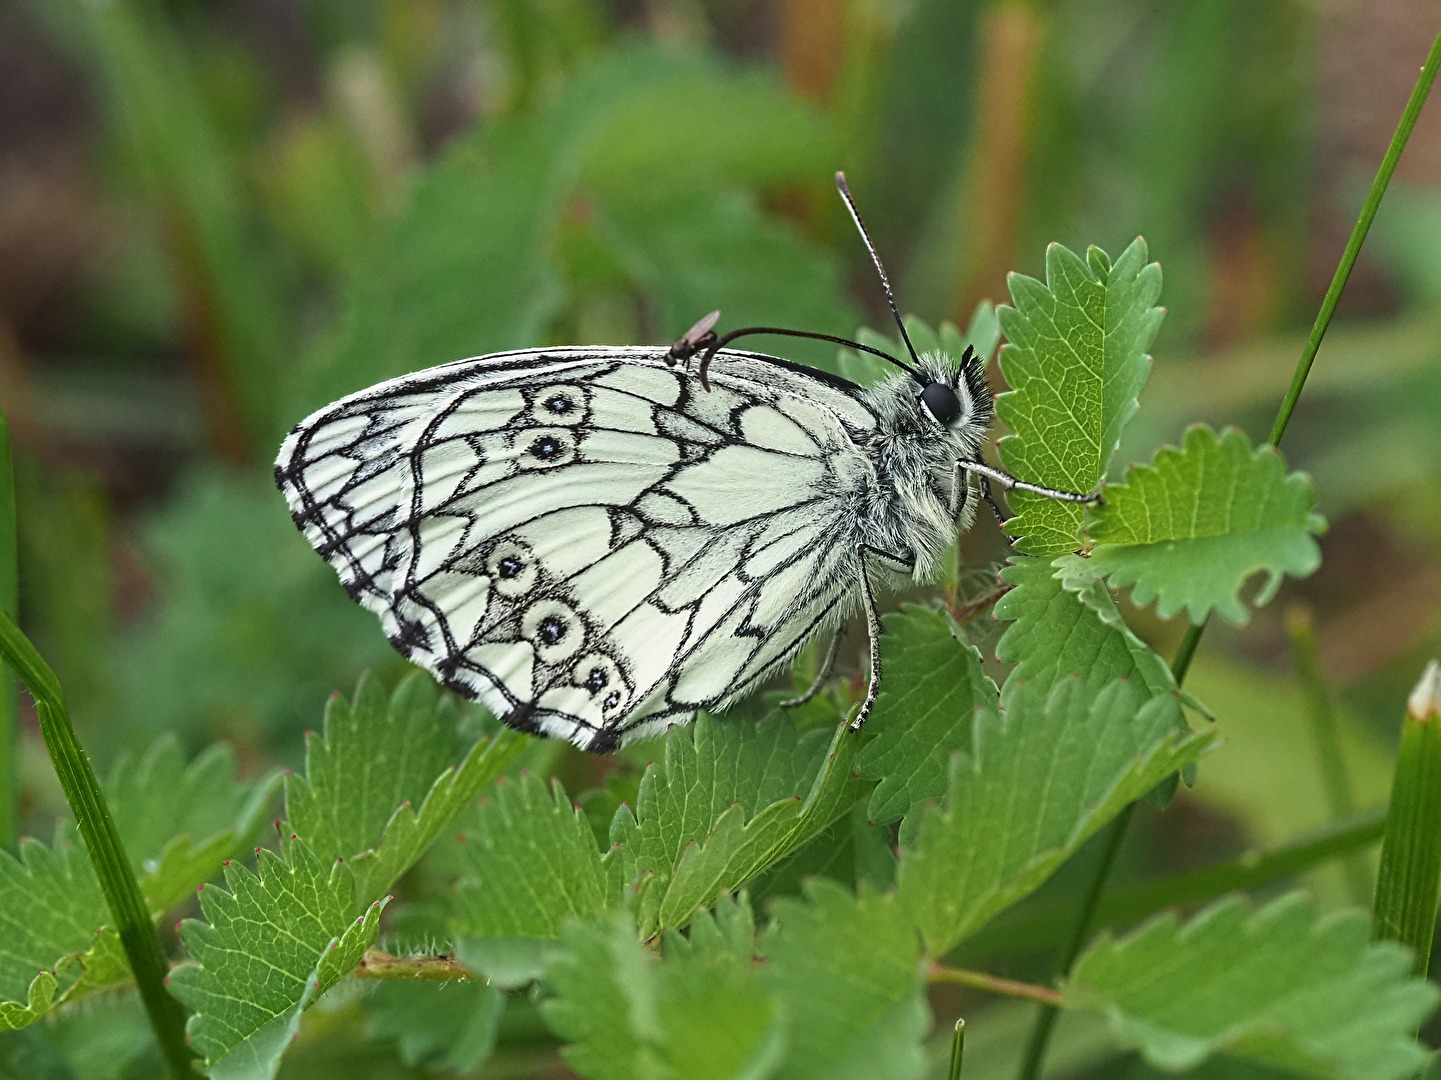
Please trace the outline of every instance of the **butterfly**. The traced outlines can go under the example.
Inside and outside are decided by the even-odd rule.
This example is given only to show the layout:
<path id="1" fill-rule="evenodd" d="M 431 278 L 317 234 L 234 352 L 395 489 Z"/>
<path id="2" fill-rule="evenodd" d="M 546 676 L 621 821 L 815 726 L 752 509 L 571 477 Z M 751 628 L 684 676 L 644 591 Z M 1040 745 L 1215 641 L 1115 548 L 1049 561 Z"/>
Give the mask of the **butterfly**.
<path id="1" fill-rule="evenodd" d="M 970 526 L 978 493 L 1000 517 L 988 481 L 1078 502 L 1098 498 L 1027 484 L 982 462 L 980 450 L 994 413 L 980 358 L 915 353 L 879 258 L 843 177 L 836 183 L 876 267 L 911 362 L 832 335 L 754 326 L 717 336 L 715 311 L 670 346 L 583 346 L 531 348 L 461 360 L 393 379 L 324 407 L 295 426 L 281 447 L 274 474 L 298 528 L 337 572 L 350 597 L 378 615 L 393 647 L 453 691 L 482 703 L 513 728 L 560 738 L 598 754 L 745 697 L 824 632 L 834 635 L 813 695 L 827 675 L 843 620 L 862 608 L 871 640 L 869 690 L 850 726 L 860 728 L 881 680 L 876 585 L 933 581 L 955 532 Z M 868 387 L 773 356 L 725 347 L 736 338 L 757 332 L 817 338 L 882 356 L 898 371 Z"/>

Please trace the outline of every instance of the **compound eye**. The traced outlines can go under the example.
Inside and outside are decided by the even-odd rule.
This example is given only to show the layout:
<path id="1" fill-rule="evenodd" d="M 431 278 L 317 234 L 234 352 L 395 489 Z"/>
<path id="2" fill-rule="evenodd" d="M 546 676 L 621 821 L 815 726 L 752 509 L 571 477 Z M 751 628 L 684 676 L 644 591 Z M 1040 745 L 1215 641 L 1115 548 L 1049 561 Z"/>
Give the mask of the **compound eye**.
<path id="1" fill-rule="evenodd" d="M 961 416 L 961 404 L 954 390 L 944 383 L 932 382 L 923 389 L 920 395 L 920 400 L 926 412 L 942 426 L 949 427 Z"/>

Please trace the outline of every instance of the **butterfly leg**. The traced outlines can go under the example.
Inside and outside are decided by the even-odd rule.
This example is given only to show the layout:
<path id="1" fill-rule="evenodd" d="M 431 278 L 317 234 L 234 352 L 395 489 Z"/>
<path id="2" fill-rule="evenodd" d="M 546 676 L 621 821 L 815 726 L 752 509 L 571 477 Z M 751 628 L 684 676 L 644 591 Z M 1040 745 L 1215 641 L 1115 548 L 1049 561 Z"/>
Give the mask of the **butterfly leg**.
<path id="1" fill-rule="evenodd" d="M 860 582 L 869 638 L 870 676 L 866 696 L 859 711 L 849 726 L 851 731 L 859 731 L 869 714 L 877 696 L 881 675 L 880 643 L 883 627 L 878 613 L 872 584 L 868 575 L 867 556 L 872 555 L 897 568 L 914 569 L 914 559 L 907 559 L 860 544 L 857 548 Z"/>
<path id="2" fill-rule="evenodd" d="M 1009 516 L 1003 512 L 996 500 L 989 477 L 981 477 L 981 490 L 984 499 L 997 519 L 999 525 L 1003 528 Z"/>
<path id="3" fill-rule="evenodd" d="M 965 505 L 969 489 L 964 477 L 967 471 L 966 463 L 958 461 L 954 470 L 950 504 L 950 512 L 953 519 L 958 518 Z M 1008 517 L 998 505 L 988 476 L 980 475 L 980 493 L 1003 528 Z"/>
<path id="4" fill-rule="evenodd" d="M 829 646 L 816 676 L 809 688 L 799 695 L 780 702 L 780 707 L 785 708 L 798 707 L 813 699 L 830 676 L 838 652 L 840 641 L 844 633 L 844 626 L 838 626 L 832 636 Z"/>

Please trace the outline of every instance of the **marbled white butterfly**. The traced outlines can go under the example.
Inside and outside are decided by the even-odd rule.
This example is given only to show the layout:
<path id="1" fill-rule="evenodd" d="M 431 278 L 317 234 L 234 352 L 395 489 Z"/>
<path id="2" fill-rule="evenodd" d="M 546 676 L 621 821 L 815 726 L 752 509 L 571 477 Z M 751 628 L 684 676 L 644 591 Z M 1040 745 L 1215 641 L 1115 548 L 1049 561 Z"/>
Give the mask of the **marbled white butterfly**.
<path id="1" fill-rule="evenodd" d="M 461 360 L 384 382 L 319 410 L 291 430 L 274 471 L 298 527 L 336 571 L 351 597 L 378 614 L 394 647 L 454 691 L 478 700 L 515 728 L 567 739 L 598 753 L 740 699 L 861 605 L 870 633 L 870 685 L 853 726 L 859 728 L 874 700 L 880 676 L 874 585 L 892 575 L 931 581 L 955 532 L 970 525 L 977 492 L 995 507 L 986 479 L 1078 502 L 1094 498 L 1028 485 L 982 463 L 980 448 L 994 408 L 976 355 L 916 354 L 896 308 L 888 280 L 840 173 L 837 184 L 876 266 L 912 363 L 827 335 L 754 327 L 716 337 L 713 312 L 671 347 L 540 347 Z M 901 370 L 870 388 L 765 354 L 723 348 L 742 334 L 762 332 L 821 338 L 880 354 Z"/>

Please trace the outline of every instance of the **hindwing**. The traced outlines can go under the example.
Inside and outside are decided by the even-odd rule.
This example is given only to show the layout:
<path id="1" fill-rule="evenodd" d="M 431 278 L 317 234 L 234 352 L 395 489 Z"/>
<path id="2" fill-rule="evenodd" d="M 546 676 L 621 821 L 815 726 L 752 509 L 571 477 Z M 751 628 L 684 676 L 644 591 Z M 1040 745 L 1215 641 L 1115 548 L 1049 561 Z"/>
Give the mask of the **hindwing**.
<path id="1" fill-rule="evenodd" d="M 665 349 L 556 348 L 500 354 L 449 364 L 378 385 L 320 410 L 295 428 L 282 447 L 275 474 L 297 525 L 337 571 L 350 596 L 377 613 L 395 647 L 457 692 L 479 700 L 513 726 L 565 738 L 596 752 L 723 705 L 754 687 L 854 599 L 857 579 L 851 544 L 856 501 L 876 477 L 859 446 L 877 422 L 850 384 L 755 354 L 721 351 L 709 366 L 710 393 L 686 370 L 667 366 Z"/>

